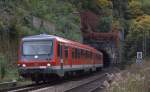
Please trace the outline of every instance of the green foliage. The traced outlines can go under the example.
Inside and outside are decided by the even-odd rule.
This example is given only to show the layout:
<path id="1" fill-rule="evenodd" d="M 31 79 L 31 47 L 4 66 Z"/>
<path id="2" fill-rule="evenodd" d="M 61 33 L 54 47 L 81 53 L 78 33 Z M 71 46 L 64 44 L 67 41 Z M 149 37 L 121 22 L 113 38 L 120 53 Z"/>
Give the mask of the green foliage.
<path id="1" fill-rule="evenodd" d="M 100 9 L 98 3 L 97 5 L 97 0 L 65 0 L 68 2 L 72 3 L 72 6 L 73 4 L 76 8 L 77 6 L 78 11 L 86 10 L 90 10 L 96 13 L 97 13 L 101 12 L 99 11 Z"/>
<path id="2" fill-rule="evenodd" d="M 5 76 L 7 71 L 6 68 L 6 60 L 4 56 L 0 55 L 0 77 L 2 80 Z"/>
<path id="3" fill-rule="evenodd" d="M 134 20 L 133 21 L 131 26 L 130 27 L 129 33 L 128 33 L 126 41 L 127 42 L 126 45 L 126 49 L 124 49 L 131 52 L 126 52 L 127 54 L 128 59 L 130 56 L 130 58 L 136 56 L 136 52 L 139 51 L 143 51 L 143 48 L 146 47 L 146 50 L 144 52 L 149 50 L 149 46 L 150 32 L 150 16 L 148 15 L 144 15 L 146 16 L 141 16 Z M 146 55 L 149 55 L 150 54 L 148 51 Z M 142 42 L 147 41 L 144 43 Z"/>
<path id="4" fill-rule="evenodd" d="M 106 16 L 108 17 L 102 17 L 99 23 L 98 28 L 100 31 L 101 32 L 109 32 L 111 30 L 112 18 L 111 16 Z"/>
<path id="5" fill-rule="evenodd" d="M 119 20 L 113 19 L 112 22 L 112 28 L 113 30 L 117 29 L 121 29 L 122 26 L 121 25 Z"/>
<path id="6" fill-rule="evenodd" d="M 133 0 L 130 2 L 129 3 L 129 10 L 133 18 L 135 18 L 142 15 L 143 14 L 142 7 L 142 3 L 138 0 L 137 1 Z"/>
<path id="7" fill-rule="evenodd" d="M 79 25 L 80 21 L 79 20 L 79 16 L 74 16 L 72 13 L 77 10 L 76 9 L 72 4 L 65 1 L 55 0 L 24 0 L 20 1 L 15 0 L 11 1 L 5 1 L 1 2 L 1 4 L 6 6 L 8 10 L 8 11 L 1 12 L 3 13 L 6 12 L 6 17 L 1 16 L 0 15 L 0 27 L 6 27 L 15 29 L 11 31 L 13 31 L 17 33 L 21 36 L 37 34 L 44 33 L 53 34 L 44 28 L 37 29 L 32 26 L 32 21 L 33 23 L 32 17 L 37 17 L 41 19 L 41 20 L 45 20 L 53 23 L 56 24 L 56 30 L 59 31 L 65 30 L 66 26 L 70 24 L 71 27 L 67 27 L 70 28 L 67 30 L 71 30 L 71 32 L 75 30 L 79 30 Z M 10 16 L 9 20 L 5 21 L 8 15 L 9 18 Z M 4 8 L 6 7 L 2 7 L 2 9 Z M 3 24 L 7 24 L 6 26 Z M 79 35 L 81 34 L 77 34 L 75 35 Z M 11 10 L 11 15 L 10 13 Z M 2 17 L 2 21 L 1 18 L 1 17 Z M 13 8 L 10 8 L 11 7 Z M 77 20 L 79 21 L 76 21 Z"/>
<path id="8" fill-rule="evenodd" d="M 126 63 L 128 63 L 129 59 L 130 61 L 131 59 L 136 57 L 136 52 L 139 51 L 143 51 L 144 56 L 148 56 L 150 53 L 148 52 L 149 50 L 149 44 L 150 40 L 149 42 L 150 36 L 150 18 L 149 11 L 148 7 L 150 6 L 149 1 L 150 0 L 129 0 L 128 13 L 130 14 L 128 20 L 124 20 L 121 22 L 119 23 L 123 23 L 123 26 L 125 30 L 125 41 L 123 49 L 124 49 L 124 55 L 125 59 L 127 59 Z"/>
<path id="9" fill-rule="evenodd" d="M 112 2 L 109 0 L 97 0 L 97 2 L 99 6 L 99 7 L 103 8 L 107 8 L 112 7 Z"/>
<path id="10" fill-rule="evenodd" d="M 145 14 L 149 14 L 150 16 L 150 0 L 140 0 L 142 4 L 142 9 Z"/>
<path id="11" fill-rule="evenodd" d="M 149 87 L 150 81 L 147 81 L 150 79 L 149 72 L 150 74 L 150 70 L 149 66 L 150 64 L 149 60 L 145 61 L 140 65 L 134 64 L 133 64 L 129 67 L 127 67 L 127 69 L 120 73 L 116 74 L 115 75 L 115 76 L 112 83 L 110 88 L 108 88 L 106 92 L 148 92 L 150 91 Z"/>
<path id="12" fill-rule="evenodd" d="M 20 38 L 30 35 L 37 35 L 43 33 L 51 34 L 60 36 L 66 38 L 78 41 L 81 41 L 81 36 L 79 31 L 80 29 L 80 17 L 75 15 L 72 13 L 77 11 L 76 7 L 74 7 L 74 5 L 70 3 L 65 0 L 1 0 L 0 3 L 0 12 L 1 10 L 0 17 L 0 53 L 8 58 L 9 63 L 6 63 L 5 60 L 4 60 L 0 58 L 0 63 L 1 73 L 0 77 L 6 79 L 7 80 L 18 77 L 16 68 L 17 55 L 17 51 L 19 47 Z M 36 28 L 33 23 L 33 18 L 35 17 L 41 20 L 41 22 L 37 21 L 37 23 L 42 24 L 40 26 Z M 49 30 L 51 26 L 52 23 L 55 27 L 55 31 L 53 31 L 53 32 Z M 49 25 L 49 29 L 44 26 L 43 27 L 43 22 L 48 24 L 45 25 Z M 10 67 L 15 67 L 15 68 L 6 69 L 6 68 L 5 64 Z"/>
<path id="13" fill-rule="evenodd" d="M 53 34 L 56 34 L 60 32 L 61 33 L 66 36 L 70 34 L 65 34 L 65 30 L 70 30 L 70 32 L 75 32 L 73 31 L 79 30 L 79 17 L 78 16 L 74 16 L 72 13 L 77 10 L 75 8 L 75 7 L 71 6 L 73 5 L 69 3 L 64 1 L 54 0 L 50 0 L 46 1 L 48 0 L 38 1 L 37 3 L 37 0 L 27 0 L 29 1 L 25 3 L 29 3 L 30 2 L 29 6 L 33 8 L 32 13 L 33 11 L 33 15 L 40 17 L 42 19 L 47 20 L 51 22 L 55 23 L 56 27 L 56 32 Z M 42 31 L 46 33 L 51 34 L 51 32 L 49 32 L 46 30 L 42 28 L 43 29 Z M 76 35 L 81 35 L 77 33 Z M 31 11 L 30 9 L 29 11 Z M 76 21 L 77 19 L 78 21 Z M 39 32 L 38 30 L 37 32 Z M 41 31 L 40 33 L 42 33 Z M 70 39 L 72 39 L 71 37 Z"/>
<path id="14" fill-rule="evenodd" d="M 11 62 L 8 62 L 8 58 L 5 57 L 7 56 L 5 56 L 0 53 L 0 82 L 2 82 L 11 81 L 15 79 L 16 80 L 20 79 L 19 78 L 18 70 L 17 69 L 14 65 L 10 65 Z"/>

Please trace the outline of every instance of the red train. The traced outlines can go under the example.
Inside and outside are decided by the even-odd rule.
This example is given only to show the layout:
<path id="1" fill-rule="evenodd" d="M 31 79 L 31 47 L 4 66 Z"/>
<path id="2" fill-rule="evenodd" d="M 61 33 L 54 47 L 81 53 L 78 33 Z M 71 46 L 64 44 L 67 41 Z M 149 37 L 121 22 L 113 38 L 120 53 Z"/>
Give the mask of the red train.
<path id="1" fill-rule="evenodd" d="M 19 71 L 20 75 L 26 78 L 31 78 L 32 80 L 37 82 L 40 81 L 44 80 L 44 81 L 52 77 L 53 76 L 57 76 L 62 77 L 66 75 L 70 75 L 76 73 L 80 73 L 88 71 L 95 71 L 103 67 L 103 54 L 95 49 L 89 46 L 76 42 L 65 39 L 57 36 L 41 34 L 42 35 L 38 35 L 26 37 L 22 39 L 21 44 L 19 51 L 19 58 L 18 63 Z"/>

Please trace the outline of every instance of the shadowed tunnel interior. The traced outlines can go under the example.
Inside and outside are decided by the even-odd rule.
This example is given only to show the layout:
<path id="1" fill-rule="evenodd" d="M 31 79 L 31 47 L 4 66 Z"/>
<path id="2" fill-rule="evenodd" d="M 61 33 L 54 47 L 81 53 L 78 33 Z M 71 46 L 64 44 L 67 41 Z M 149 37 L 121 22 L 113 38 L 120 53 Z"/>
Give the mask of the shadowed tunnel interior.
<path id="1" fill-rule="evenodd" d="M 97 49 L 103 53 L 103 58 L 104 66 L 105 68 L 110 66 L 111 62 L 111 59 L 109 55 L 105 50 L 99 49 Z"/>

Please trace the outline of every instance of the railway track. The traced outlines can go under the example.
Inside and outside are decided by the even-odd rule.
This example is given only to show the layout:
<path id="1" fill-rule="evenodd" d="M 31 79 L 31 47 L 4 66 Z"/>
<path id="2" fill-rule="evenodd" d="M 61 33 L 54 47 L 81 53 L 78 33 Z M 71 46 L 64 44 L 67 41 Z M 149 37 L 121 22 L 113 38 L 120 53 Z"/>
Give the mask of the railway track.
<path id="1" fill-rule="evenodd" d="M 26 92 L 39 89 L 41 88 L 50 86 L 61 82 L 62 80 L 61 81 L 57 82 L 59 81 L 54 81 L 46 83 L 32 84 L 20 86 L 11 88 L 1 89 L 0 92 Z"/>
<path id="2" fill-rule="evenodd" d="M 105 82 L 106 78 L 106 74 L 102 74 L 101 76 L 95 79 L 88 81 L 85 83 L 77 86 L 69 89 L 67 90 L 64 91 L 66 92 L 97 92 L 95 91 L 102 89 L 100 87 L 102 84 L 104 80 Z"/>
<path id="3" fill-rule="evenodd" d="M 31 84 L 29 85 L 25 85 L 16 87 L 10 88 L 1 89 L 0 92 L 23 92 L 31 90 L 38 86 L 43 85 L 41 84 L 36 85 L 38 84 Z"/>
<path id="4" fill-rule="evenodd" d="M 105 81 L 109 78 L 105 77 L 107 76 L 106 73 L 109 74 L 107 73 L 111 73 L 118 72 L 118 71 L 111 69 L 104 69 L 103 71 L 94 73 L 94 74 L 89 77 L 79 78 L 79 80 L 77 79 L 78 80 L 74 80 L 67 82 L 61 84 L 48 87 L 46 87 L 42 89 L 31 91 L 32 92 L 103 92 L 103 91 L 105 88 L 104 81 Z"/>
<path id="5" fill-rule="evenodd" d="M 100 72 L 97 72 L 93 74 L 90 74 L 90 76 L 82 76 L 78 78 L 75 78 L 67 80 L 63 80 L 59 81 L 59 80 L 48 83 L 43 83 L 36 85 L 38 84 L 33 84 L 20 87 L 16 87 L 11 89 L 0 90 L 0 92 L 102 92 L 100 91 L 104 89 L 101 88 L 101 86 L 106 79 L 107 81 L 106 74 L 107 73 L 112 73 L 113 70 L 111 69 L 106 69 Z"/>
<path id="6" fill-rule="evenodd" d="M 110 81 L 108 77 L 108 74 L 110 74 L 114 73 L 119 72 L 117 68 L 111 68 L 107 69 L 103 69 L 105 70 L 101 72 L 103 73 L 99 74 L 101 76 L 91 79 L 93 80 L 88 80 L 87 82 L 77 86 L 75 86 L 71 88 L 64 91 L 65 92 L 103 92 L 103 91 L 106 87 L 107 86 L 109 85 L 108 81 Z M 106 83 L 107 81 L 108 85 L 104 83 Z"/>

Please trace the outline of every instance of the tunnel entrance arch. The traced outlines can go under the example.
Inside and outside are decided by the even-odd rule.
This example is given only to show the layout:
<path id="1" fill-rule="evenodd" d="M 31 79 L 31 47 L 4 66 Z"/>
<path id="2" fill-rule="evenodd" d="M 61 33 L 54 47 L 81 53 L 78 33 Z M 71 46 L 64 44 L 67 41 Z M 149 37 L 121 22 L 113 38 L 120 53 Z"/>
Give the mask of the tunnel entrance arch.
<path id="1" fill-rule="evenodd" d="M 118 54 L 121 52 L 119 52 L 121 37 L 120 32 L 118 28 L 114 28 L 110 30 L 107 31 L 109 32 L 102 32 L 100 31 L 104 29 L 97 29 L 99 25 L 100 21 L 100 16 L 95 13 L 89 10 L 85 10 L 85 11 L 80 12 L 81 26 L 81 32 L 83 39 L 83 43 L 91 46 L 95 48 L 103 53 L 104 61 L 104 67 L 108 67 L 112 65 L 120 62 L 120 60 L 118 60 L 120 55 Z"/>
<path id="2" fill-rule="evenodd" d="M 103 63 L 104 67 L 108 67 L 118 63 L 120 61 L 118 60 L 119 54 L 118 52 L 119 50 L 116 44 L 117 44 L 116 41 L 114 34 L 116 33 L 111 32 L 113 33 L 95 33 L 91 34 L 91 33 L 87 35 L 83 34 L 83 43 L 91 46 L 103 53 Z"/>

